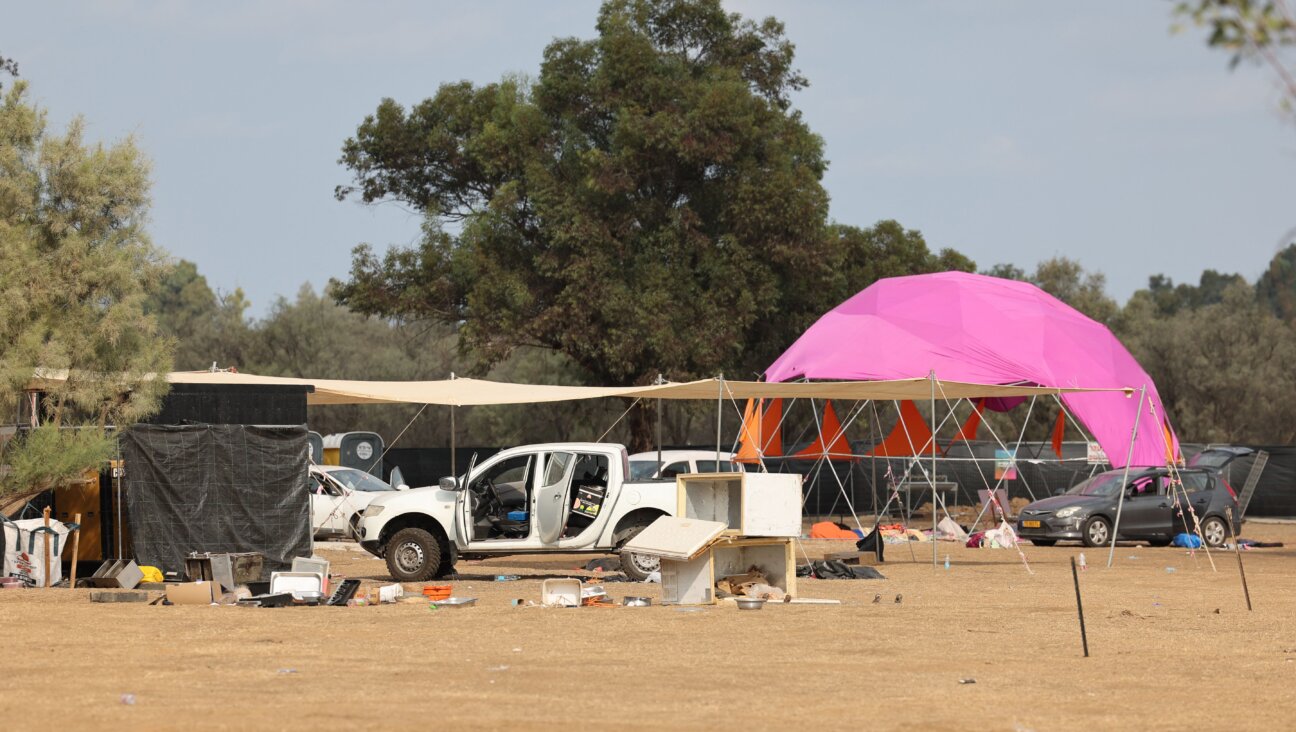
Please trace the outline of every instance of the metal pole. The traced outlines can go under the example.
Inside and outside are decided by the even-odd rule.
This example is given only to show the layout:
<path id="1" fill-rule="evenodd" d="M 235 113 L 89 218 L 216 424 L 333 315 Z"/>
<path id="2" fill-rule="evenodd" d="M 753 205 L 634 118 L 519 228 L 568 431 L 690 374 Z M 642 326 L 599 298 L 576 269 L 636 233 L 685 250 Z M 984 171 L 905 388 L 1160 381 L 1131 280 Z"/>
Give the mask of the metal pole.
<path id="1" fill-rule="evenodd" d="M 1114 559 L 1114 551 L 1122 512 L 1125 493 L 1125 487 L 1128 480 L 1129 470 L 1133 451 L 1137 436 L 1138 428 L 1147 387 L 1145 383 L 1140 390 L 1140 400 L 1133 426 L 1118 499 L 1118 508 L 1112 534 L 1107 567 L 1110 568 Z"/>
<path id="2" fill-rule="evenodd" d="M 457 467 L 456 462 L 456 438 L 455 434 L 456 430 L 455 421 L 455 407 L 452 403 L 450 406 L 450 437 L 449 441 L 450 447 L 450 453 L 451 473 L 453 478 L 458 481 Z M 449 378 L 453 381 L 456 377 L 452 371 Z"/>
<path id="3" fill-rule="evenodd" d="M 721 419 L 723 411 L 724 381 L 722 372 L 718 378 L 719 387 L 718 392 L 716 429 L 716 460 L 717 470 L 720 462 L 721 448 Z"/>
<path id="4" fill-rule="evenodd" d="M 662 468 L 663 457 L 662 442 L 662 401 L 659 397 L 657 401 L 657 434 L 656 438 L 657 446 L 657 477 L 660 477 L 660 472 Z M 663 384 L 663 376 L 659 372 L 656 382 L 657 386 Z M 719 470 L 718 464 L 716 469 Z"/>
<path id="5" fill-rule="evenodd" d="M 937 514 L 936 463 L 936 419 L 935 378 L 934 370 L 928 372 L 931 390 L 931 471 L 929 479 L 931 489 L 932 525 L 932 563 L 933 569 L 937 569 L 937 559 L 938 555 L 936 538 Z"/>

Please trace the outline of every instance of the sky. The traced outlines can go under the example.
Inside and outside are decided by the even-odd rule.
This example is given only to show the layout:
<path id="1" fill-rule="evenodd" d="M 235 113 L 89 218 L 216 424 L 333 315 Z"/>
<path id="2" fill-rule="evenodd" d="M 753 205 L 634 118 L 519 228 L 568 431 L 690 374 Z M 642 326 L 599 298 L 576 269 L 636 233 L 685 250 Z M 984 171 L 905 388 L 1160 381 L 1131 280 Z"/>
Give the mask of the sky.
<path id="1" fill-rule="evenodd" d="M 1256 278 L 1276 252 L 1296 239 L 1296 125 L 1279 115 L 1277 90 L 1263 69 L 1245 65 L 1230 73 L 1226 54 L 1208 49 L 1199 30 L 1171 35 L 1171 2 L 1040 3 L 1023 0 L 864 2 L 729 0 L 725 7 L 749 17 L 777 16 L 797 48 L 797 65 L 812 85 L 792 98 L 812 129 L 823 137 L 830 166 L 824 180 L 836 222 L 865 226 L 886 218 L 922 232 L 931 248 L 953 247 L 985 267 L 1009 262 L 1029 271 L 1041 260 L 1061 254 L 1107 276 L 1108 291 L 1122 302 L 1157 272 L 1193 284 L 1207 267 Z M 25 3 L 7 7 L 0 31 L 0 55 L 13 58 L 56 129 L 82 114 L 92 139 L 109 142 L 132 136 L 154 163 L 150 235 L 174 257 L 191 260 L 217 291 L 243 290 L 261 317 L 280 295 L 291 299 L 305 282 L 320 290 L 331 277 L 346 278 L 354 245 L 407 246 L 419 241 L 419 217 L 396 204 L 369 206 L 333 198 L 334 187 L 352 181 L 337 161 L 342 143 L 385 96 L 407 105 L 431 96 L 442 82 L 493 82 L 508 73 L 536 75 L 544 47 L 555 37 L 593 37 L 598 3 L 587 0 L 543 2 L 163 2 L 122 0 L 113 2 Z"/>

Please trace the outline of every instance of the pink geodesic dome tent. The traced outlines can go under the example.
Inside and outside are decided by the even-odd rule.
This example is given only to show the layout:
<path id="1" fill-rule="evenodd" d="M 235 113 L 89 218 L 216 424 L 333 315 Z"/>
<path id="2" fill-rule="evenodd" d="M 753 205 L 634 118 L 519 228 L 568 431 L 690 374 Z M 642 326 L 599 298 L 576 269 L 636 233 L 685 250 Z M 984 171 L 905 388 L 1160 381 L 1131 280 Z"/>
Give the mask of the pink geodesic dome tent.
<path id="1" fill-rule="evenodd" d="M 1029 283 L 958 272 L 881 279 L 825 314 L 766 370 L 767 381 L 812 380 L 869 380 L 924 378 L 934 372 L 936 379 L 987 384 L 1027 384 L 1049 387 L 1134 388 L 1132 397 L 1120 392 L 1066 393 L 1060 399 L 1102 447 L 1114 467 L 1124 467 L 1128 453 L 1131 466 L 1165 465 L 1164 410 L 1152 380 L 1109 329 Z M 1143 385 L 1147 390 L 1133 451 L 1128 448 Z"/>

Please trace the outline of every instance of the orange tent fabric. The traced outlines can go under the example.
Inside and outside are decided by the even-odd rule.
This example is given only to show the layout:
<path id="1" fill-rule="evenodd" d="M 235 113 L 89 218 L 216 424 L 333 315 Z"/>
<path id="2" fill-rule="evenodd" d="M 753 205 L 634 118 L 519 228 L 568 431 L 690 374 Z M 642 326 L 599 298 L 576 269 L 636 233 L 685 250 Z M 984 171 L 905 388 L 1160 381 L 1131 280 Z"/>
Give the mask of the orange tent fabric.
<path id="1" fill-rule="evenodd" d="M 867 456 L 888 457 L 901 457 L 918 455 L 933 449 L 932 431 L 912 400 L 905 400 L 900 403 L 900 416 L 895 426 L 887 437 L 866 454 Z"/>
<path id="2" fill-rule="evenodd" d="M 796 453 L 794 457 L 812 458 L 827 457 L 831 460 L 850 460 L 852 451 L 841 427 L 840 422 L 830 401 L 826 401 L 820 428 L 820 433 L 811 444 Z M 825 443 L 826 438 L 832 441 L 826 448 Z"/>
<path id="3" fill-rule="evenodd" d="M 782 455 L 783 449 L 781 435 L 782 399 L 771 399 L 766 410 L 764 400 L 748 399 L 745 407 L 738 454 L 734 458 L 735 462 L 752 464 L 759 463 L 762 457 L 777 457 Z"/>
<path id="4" fill-rule="evenodd" d="M 1163 431 L 1165 443 L 1165 455 L 1167 463 L 1175 463 L 1179 462 L 1174 447 L 1176 443 L 1173 436 L 1173 433 L 1167 422 L 1163 422 Z"/>
<path id="5" fill-rule="evenodd" d="M 766 457 L 775 457 L 782 456 L 783 450 L 781 427 L 782 417 L 782 399 L 770 399 L 765 409 L 761 423 L 761 434 L 762 454 Z"/>
<path id="6" fill-rule="evenodd" d="M 761 460 L 758 448 L 761 442 L 761 410 L 757 401 L 753 399 L 748 399 L 744 411 L 743 421 L 740 436 L 740 447 L 733 461 L 741 463 L 757 463 Z"/>
<path id="7" fill-rule="evenodd" d="M 985 399 L 979 399 L 975 402 L 973 411 L 961 428 L 958 434 L 951 440 L 951 444 L 959 440 L 970 441 L 976 440 L 983 414 Z"/>
<path id="8" fill-rule="evenodd" d="M 1052 449 L 1060 460 L 1062 457 L 1062 445 L 1065 432 L 1066 420 L 1066 415 L 1064 410 L 1060 410 L 1052 432 Z"/>

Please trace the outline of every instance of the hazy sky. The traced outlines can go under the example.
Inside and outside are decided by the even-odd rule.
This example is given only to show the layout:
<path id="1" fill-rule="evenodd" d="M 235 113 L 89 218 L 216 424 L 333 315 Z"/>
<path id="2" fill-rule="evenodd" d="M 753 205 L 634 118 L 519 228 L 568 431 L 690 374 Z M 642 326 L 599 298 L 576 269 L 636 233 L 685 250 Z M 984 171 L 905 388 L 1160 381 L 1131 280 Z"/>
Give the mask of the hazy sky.
<path id="1" fill-rule="evenodd" d="M 793 101 L 826 142 L 833 218 L 862 226 L 889 217 L 922 231 L 933 248 L 954 246 L 983 267 L 1006 261 L 1030 270 L 1039 259 L 1064 254 L 1107 274 L 1110 292 L 1122 301 L 1157 271 L 1193 283 L 1205 267 L 1256 277 L 1296 228 L 1296 127 L 1279 118 L 1275 88 L 1261 69 L 1245 66 L 1230 74 L 1225 54 L 1206 49 L 1199 32 L 1170 36 L 1170 1 L 1008 2 L 748 2 L 726 3 L 746 16 L 779 16 L 798 49 L 798 65 L 812 84 Z M 419 218 L 394 205 L 372 207 L 334 200 L 332 190 L 350 178 L 337 163 L 341 143 L 384 96 L 409 105 L 433 94 L 440 83 L 466 79 L 485 84 L 511 72 L 536 74 L 543 47 L 555 36 L 592 37 L 597 1 L 519 2 L 167 2 L 19 3 L 5 9 L 0 54 L 16 58 L 36 97 L 60 128 L 75 113 L 87 117 L 91 136 L 106 141 L 133 134 L 154 163 L 153 238 L 176 257 L 193 260 L 215 289 L 243 288 L 259 316 L 275 298 L 347 273 L 355 243 L 408 244 L 418 239 Z"/>

